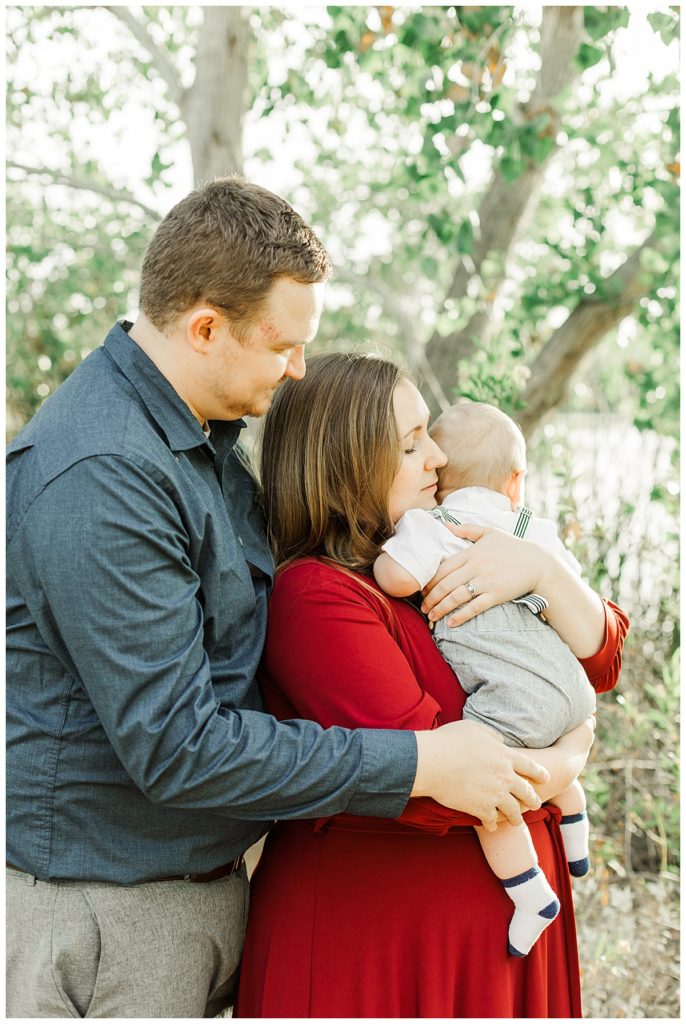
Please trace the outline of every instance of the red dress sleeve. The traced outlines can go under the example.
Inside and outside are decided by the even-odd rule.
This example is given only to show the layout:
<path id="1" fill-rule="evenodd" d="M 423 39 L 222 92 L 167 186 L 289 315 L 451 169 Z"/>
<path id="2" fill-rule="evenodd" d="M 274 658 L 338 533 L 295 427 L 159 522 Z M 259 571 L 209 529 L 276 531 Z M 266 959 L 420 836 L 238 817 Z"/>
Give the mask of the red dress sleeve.
<path id="1" fill-rule="evenodd" d="M 612 689 L 618 681 L 621 668 L 624 641 L 629 629 L 629 620 L 625 613 L 613 602 L 603 599 L 606 617 L 605 636 L 604 642 L 600 650 L 592 657 L 579 660 L 596 692 L 601 693 Z"/>
<path id="2" fill-rule="evenodd" d="M 374 585 L 317 561 L 302 561 L 279 573 L 270 602 L 268 635 L 259 679 L 267 708 L 279 718 L 306 717 L 328 726 L 426 730 L 460 718 L 465 696 L 452 671 L 439 654 L 419 613 L 404 605 L 402 617 L 393 609 L 397 602 L 380 594 Z M 448 809 L 427 797 L 411 799 L 398 821 L 437 833 L 445 833 L 453 825 L 479 824 L 476 818 Z M 432 672 L 432 694 L 420 682 L 412 659 L 418 637 L 422 649 L 416 651 L 417 659 Z M 417 637 L 406 635 L 409 619 L 416 619 Z"/>

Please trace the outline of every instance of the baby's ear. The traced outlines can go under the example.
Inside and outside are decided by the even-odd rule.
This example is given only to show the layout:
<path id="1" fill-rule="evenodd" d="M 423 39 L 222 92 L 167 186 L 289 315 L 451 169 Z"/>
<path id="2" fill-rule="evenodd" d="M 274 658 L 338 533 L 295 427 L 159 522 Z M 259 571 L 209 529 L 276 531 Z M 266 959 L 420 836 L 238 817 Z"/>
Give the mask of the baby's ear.
<path id="1" fill-rule="evenodd" d="M 526 470 L 520 470 L 516 471 L 512 471 L 504 489 L 506 496 L 510 499 L 512 510 L 515 511 L 523 501 L 523 487 Z"/>

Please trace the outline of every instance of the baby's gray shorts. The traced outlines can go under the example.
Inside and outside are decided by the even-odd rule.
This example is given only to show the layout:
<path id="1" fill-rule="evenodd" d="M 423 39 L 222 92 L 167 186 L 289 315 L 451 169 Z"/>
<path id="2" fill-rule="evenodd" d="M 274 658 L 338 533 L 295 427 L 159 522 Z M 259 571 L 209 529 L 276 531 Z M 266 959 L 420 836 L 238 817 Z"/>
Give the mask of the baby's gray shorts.
<path id="1" fill-rule="evenodd" d="M 554 630 L 524 606 L 510 602 L 487 610 L 461 626 L 448 628 L 445 617 L 436 624 L 434 635 L 440 652 L 453 669 L 468 696 L 462 718 L 479 722 L 497 730 L 508 745 L 536 748 L 548 746 L 590 716 L 595 711 L 595 693 L 576 657 Z"/>

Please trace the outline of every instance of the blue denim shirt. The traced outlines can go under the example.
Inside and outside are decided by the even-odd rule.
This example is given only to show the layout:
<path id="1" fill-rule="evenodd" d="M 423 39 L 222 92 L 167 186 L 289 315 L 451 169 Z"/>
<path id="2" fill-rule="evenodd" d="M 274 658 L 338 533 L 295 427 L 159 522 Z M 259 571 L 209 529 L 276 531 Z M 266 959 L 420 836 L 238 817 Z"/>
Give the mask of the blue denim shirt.
<path id="1" fill-rule="evenodd" d="M 95 879 L 124 883 L 214 869 L 244 851 L 277 818 L 314 817 L 342 812 L 395 818 L 406 805 L 416 769 L 416 744 L 412 733 L 320 727 L 305 720 L 279 723 L 262 711 L 254 678 L 263 645 L 273 564 L 262 527 L 254 478 L 238 438 L 244 421 L 212 422 L 209 440 L 183 401 L 127 332 L 127 323 L 115 327 L 10 444 L 7 475 L 7 629 L 7 858 L 42 879 Z"/>

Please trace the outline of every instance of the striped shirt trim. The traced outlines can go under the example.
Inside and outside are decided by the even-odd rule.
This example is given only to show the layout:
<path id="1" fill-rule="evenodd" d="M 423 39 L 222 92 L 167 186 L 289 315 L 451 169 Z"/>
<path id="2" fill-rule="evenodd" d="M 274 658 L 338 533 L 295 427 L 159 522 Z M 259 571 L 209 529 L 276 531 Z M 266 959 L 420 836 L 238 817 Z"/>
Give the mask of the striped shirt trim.
<path id="1" fill-rule="evenodd" d="M 514 599 L 513 603 L 525 605 L 534 615 L 540 616 L 549 606 L 547 600 L 540 595 L 533 593 Z M 525 533 L 533 514 L 531 509 L 523 507 L 520 512 L 512 535 L 522 538 Z M 447 522 L 458 526 L 463 524 L 444 506 L 438 505 L 429 513 L 436 519 L 442 522 Z"/>
<path id="2" fill-rule="evenodd" d="M 533 614 L 539 616 L 549 607 L 548 601 L 540 595 L 532 593 L 515 599 L 513 599 L 513 603 L 525 605 Z"/>
<path id="3" fill-rule="evenodd" d="M 458 519 L 443 506 L 439 505 L 432 510 L 430 514 L 435 518 L 443 522 L 447 522 L 458 526 L 463 525 L 459 519 Z"/>
<path id="4" fill-rule="evenodd" d="M 513 531 L 513 535 L 519 538 L 523 538 L 525 534 L 533 514 L 532 510 L 526 507 L 522 507 L 521 509 Z"/>

